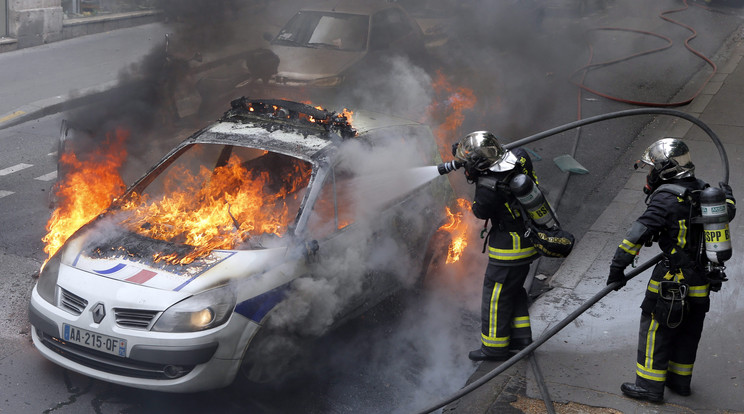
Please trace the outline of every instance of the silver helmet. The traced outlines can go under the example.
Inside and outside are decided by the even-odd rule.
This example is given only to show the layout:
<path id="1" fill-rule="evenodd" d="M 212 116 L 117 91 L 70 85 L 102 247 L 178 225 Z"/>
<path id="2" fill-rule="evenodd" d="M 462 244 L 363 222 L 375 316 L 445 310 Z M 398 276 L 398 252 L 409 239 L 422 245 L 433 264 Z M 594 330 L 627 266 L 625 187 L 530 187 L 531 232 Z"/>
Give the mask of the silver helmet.
<path id="1" fill-rule="evenodd" d="M 460 140 L 456 150 L 455 157 L 464 162 L 468 162 L 475 163 L 475 168 L 480 171 L 490 170 L 496 172 L 507 171 L 513 168 L 517 160 L 516 156 L 511 152 L 500 144 L 496 136 L 490 132 L 486 131 L 477 131 L 468 134 Z"/>
<path id="2" fill-rule="evenodd" d="M 682 140 L 674 138 L 664 138 L 655 142 L 648 147 L 643 154 L 640 161 L 644 164 L 648 165 L 657 170 L 660 179 L 665 180 L 690 177 L 694 176 L 694 171 L 695 167 L 691 160 L 689 148 Z"/>

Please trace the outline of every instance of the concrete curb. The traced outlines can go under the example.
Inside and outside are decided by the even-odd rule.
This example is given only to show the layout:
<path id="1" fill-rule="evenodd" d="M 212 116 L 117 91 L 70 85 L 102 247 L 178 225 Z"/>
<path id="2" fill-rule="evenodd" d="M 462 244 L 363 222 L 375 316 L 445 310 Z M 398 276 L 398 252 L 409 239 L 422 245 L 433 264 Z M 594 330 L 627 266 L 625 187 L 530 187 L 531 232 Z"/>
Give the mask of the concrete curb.
<path id="1" fill-rule="evenodd" d="M 0 115 L 0 130 L 18 125 L 50 115 L 82 106 L 90 104 L 99 100 L 104 99 L 107 94 L 116 89 L 119 81 L 112 81 L 97 86 L 76 91 L 66 95 L 61 95 L 41 100 L 22 106 L 14 111 L 6 114 Z"/>

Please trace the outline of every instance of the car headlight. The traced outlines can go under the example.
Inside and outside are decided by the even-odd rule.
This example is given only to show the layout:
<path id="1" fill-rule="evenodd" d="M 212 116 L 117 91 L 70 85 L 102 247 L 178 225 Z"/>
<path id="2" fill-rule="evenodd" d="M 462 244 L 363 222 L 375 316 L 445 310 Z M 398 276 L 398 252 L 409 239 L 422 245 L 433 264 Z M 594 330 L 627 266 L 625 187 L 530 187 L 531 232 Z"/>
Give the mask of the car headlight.
<path id="1" fill-rule="evenodd" d="M 209 329 L 225 323 L 233 312 L 236 302 L 235 292 L 227 285 L 197 294 L 181 301 L 167 309 L 158 319 L 152 329 L 161 332 L 194 332 Z"/>
<path id="2" fill-rule="evenodd" d="M 343 76 L 332 76 L 330 77 L 322 78 L 312 81 L 310 84 L 315 87 L 333 87 L 337 86 L 341 84 L 343 80 Z"/>
<path id="3" fill-rule="evenodd" d="M 42 298 L 51 304 L 56 305 L 56 289 L 58 278 L 61 259 L 59 255 L 55 255 L 42 267 L 37 284 L 37 292 Z"/>

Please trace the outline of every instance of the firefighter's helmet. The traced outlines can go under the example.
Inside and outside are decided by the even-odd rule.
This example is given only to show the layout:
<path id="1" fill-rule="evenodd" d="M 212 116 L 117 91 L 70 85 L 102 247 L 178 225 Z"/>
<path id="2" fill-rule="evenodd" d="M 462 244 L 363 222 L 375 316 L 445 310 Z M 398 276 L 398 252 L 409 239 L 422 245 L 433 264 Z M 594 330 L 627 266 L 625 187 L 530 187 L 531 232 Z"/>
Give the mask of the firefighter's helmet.
<path id="1" fill-rule="evenodd" d="M 494 134 L 487 131 L 477 131 L 468 134 L 460 140 L 455 153 L 456 158 L 464 162 L 473 164 L 476 169 L 480 171 L 490 170 L 496 172 L 507 171 L 513 168 L 517 160 L 516 156 L 510 151 L 502 146 Z"/>
<path id="2" fill-rule="evenodd" d="M 648 147 L 643 154 L 639 162 L 650 166 L 658 173 L 658 177 L 662 180 L 667 180 L 677 178 L 693 177 L 695 167 L 691 160 L 689 148 L 682 140 L 674 138 L 664 138 L 655 142 Z"/>

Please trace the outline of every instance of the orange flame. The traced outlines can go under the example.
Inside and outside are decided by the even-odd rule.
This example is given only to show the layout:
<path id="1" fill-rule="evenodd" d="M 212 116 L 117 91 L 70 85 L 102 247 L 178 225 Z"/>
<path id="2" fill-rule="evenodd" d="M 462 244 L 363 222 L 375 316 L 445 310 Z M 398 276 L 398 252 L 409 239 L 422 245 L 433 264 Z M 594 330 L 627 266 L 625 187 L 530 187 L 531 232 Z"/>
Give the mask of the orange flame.
<path id="1" fill-rule="evenodd" d="M 120 208 L 127 213 L 121 223 L 127 228 L 149 238 L 179 242 L 192 247 L 192 251 L 183 255 L 161 253 L 154 257 L 156 262 L 163 260 L 171 264 L 187 264 L 215 249 L 231 249 L 251 236 L 263 233 L 281 235 L 285 233 L 291 216 L 285 199 L 289 196 L 297 198 L 295 191 L 306 186 L 309 180 L 311 169 L 299 160 L 293 165 L 293 171 L 288 174 L 282 174 L 280 188 L 273 194 L 266 189 L 275 187 L 267 171 L 256 174 L 242 166 L 239 157 L 231 156 L 227 164 L 212 171 L 203 167 L 198 174 L 192 175 L 184 169 L 174 169 L 166 179 L 165 188 L 172 186 L 171 181 L 177 177 L 181 183 L 178 191 L 168 194 L 157 200 L 150 201 L 147 196 L 135 194 Z"/>
<path id="2" fill-rule="evenodd" d="M 303 161 L 297 160 L 280 174 L 269 176 L 268 172 L 255 173 L 246 169 L 234 154 L 224 166 L 212 170 L 202 167 L 198 173 L 191 173 L 184 168 L 173 167 L 164 179 L 163 188 L 178 188 L 166 196 L 153 200 L 147 195 L 133 193 L 118 202 L 115 217 L 121 226 L 146 237 L 183 244 L 189 247 L 188 252 L 161 252 L 153 256 L 154 261 L 164 261 L 171 264 L 187 264 L 215 249 L 230 249 L 258 234 L 284 234 L 291 219 L 287 201 L 299 202 L 299 195 L 293 193 L 307 186 L 312 168 Z M 51 257 L 74 232 L 111 206 L 112 202 L 125 191 L 125 185 L 118 171 L 127 155 L 123 144 L 129 133 L 118 129 L 114 139 L 107 140 L 107 145 L 83 162 L 72 153 L 63 153 L 60 162 L 71 172 L 61 177 L 58 190 L 59 206 L 53 213 L 47 225 L 48 234 L 43 238 L 45 252 Z"/>
<path id="3" fill-rule="evenodd" d="M 113 135 L 107 135 L 106 144 L 97 150 L 85 161 L 79 160 L 73 152 L 65 152 L 60 155 L 60 162 L 64 170 L 70 171 L 62 177 L 55 194 L 58 198 L 59 202 L 46 226 L 47 234 L 41 239 L 45 244 L 44 250 L 50 259 L 68 238 L 76 231 L 91 220 L 104 209 L 108 208 L 115 197 L 123 193 L 125 185 L 118 172 L 127 155 L 124 144 L 129 135 L 127 131 L 118 128 Z"/>
<path id="4" fill-rule="evenodd" d="M 469 227 L 467 223 L 463 218 L 464 214 L 471 211 L 471 204 L 466 200 L 458 197 L 457 202 L 458 211 L 454 212 L 448 207 L 446 207 L 446 213 L 450 222 L 442 226 L 438 229 L 449 232 L 452 240 L 448 249 L 448 254 L 445 264 L 451 264 L 456 263 L 460 258 L 464 250 L 468 246 L 467 237 Z"/>
<path id="5" fill-rule="evenodd" d="M 342 116 L 344 116 L 349 124 L 353 124 L 353 116 L 354 112 L 345 108 L 344 108 L 342 112 Z"/>
<path id="6" fill-rule="evenodd" d="M 460 129 L 465 119 L 464 112 L 474 107 L 477 100 L 473 90 L 462 86 L 455 86 L 450 83 L 442 72 L 438 71 L 432 86 L 435 92 L 436 100 L 429 108 L 429 114 L 432 118 L 437 119 L 444 117 L 444 121 L 439 124 L 434 131 L 442 156 L 445 157 L 449 154 L 448 150 L 453 142 L 462 135 Z"/>
<path id="7" fill-rule="evenodd" d="M 443 118 L 445 119 L 433 130 L 442 158 L 447 159 L 451 158 L 450 151 L 451 145 L 464 134 L 461 128 L 465 118 L 465 111 L 474 108 L 477 100 L 473 90 L 462 86 L 456 86 L 449 82 L 442 72 L 438 71 L 432 85 L 435 95 L 435 100 L 428 109 L 429 116 L 438 121 Z M 454 213 L 448 208 L 446 212 L 450 220 L 449 224 L 444 225 L 440 229 L 449 231 L 452 235 L 452 241 L 449 247 L 448 257 L 446 263 L 450 264 L 458 261 L 467 244 L 468 227 L 463 218 L 463 211 L 471 211 L 470 203 L 463 199 L 457 199 L 460 212 Z M 448 177 L 451 183 L 452 177 Z"/>

